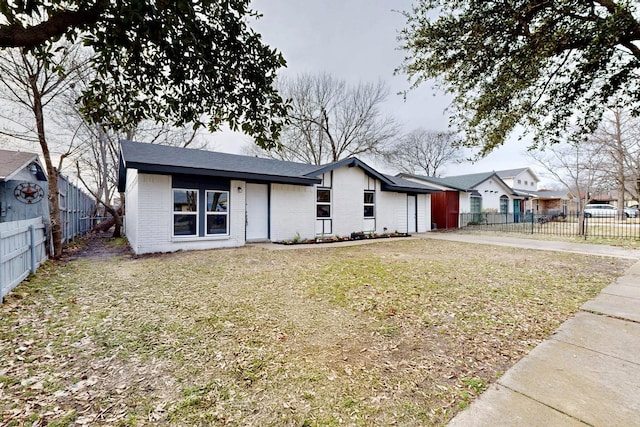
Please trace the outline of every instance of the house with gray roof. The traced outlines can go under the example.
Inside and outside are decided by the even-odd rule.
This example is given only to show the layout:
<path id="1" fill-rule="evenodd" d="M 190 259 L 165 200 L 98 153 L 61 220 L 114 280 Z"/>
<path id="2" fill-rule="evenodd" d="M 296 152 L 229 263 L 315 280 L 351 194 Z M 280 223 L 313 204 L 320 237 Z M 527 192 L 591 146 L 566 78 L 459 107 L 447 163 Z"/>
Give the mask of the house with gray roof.
<path id="1" fill-rule="evenodd" d="M 396 231 L 409 233 L 427 231 L 431 228 L 430 196 L 440 191 L 433 186 L 383 174 L 354 157 L 321 166 L 238 155 L 121 140 L 118 185 L 119 191 L 125 193 L 126 217 L 126 234 L 135 253 L 167 252 L 179 250 L 204 249 L 241 246 L 251 241 L 279 241 L 334 236 L 347 236 L 354 232 L 379 233 Z"/>
<path id="2" fill-rule="evenodd" d="M 48 183 L 46 174 L 40 162 L 38 155 L 34 153 L 5 150 L 0 150 L 0 222 L 7 222 L 25 220 L 39 217 L 43 217 L 46 221 L 49 217 L 48 194 Z"/>
<path id="3" fill-rule="evenodd" d="M 530 192 L 532 191 L 536 191 L 540 180 L 533 170 L 527 167 L 521 168 L 496 171 L 495 172 L 508 186 L 515 190 L 521 190 Z"/>
<path id="4" fill-rule="evenodd" d="M 423 184 L 433 186 L 441 190 L 441 193 L 433 194 L 431 198 L 432 220 L 436 228 L 456 228 L 464 224 L 459 223 L 461 215 L 468 214 L 471 219 L 480 214 L 494 217 L 493 221 L 519 222 L 522 215 L 524 198 L 516 192 L 494 171 L 446 177 L 433 177 L 403 173 L 396 175 L 404 179 Z"/>

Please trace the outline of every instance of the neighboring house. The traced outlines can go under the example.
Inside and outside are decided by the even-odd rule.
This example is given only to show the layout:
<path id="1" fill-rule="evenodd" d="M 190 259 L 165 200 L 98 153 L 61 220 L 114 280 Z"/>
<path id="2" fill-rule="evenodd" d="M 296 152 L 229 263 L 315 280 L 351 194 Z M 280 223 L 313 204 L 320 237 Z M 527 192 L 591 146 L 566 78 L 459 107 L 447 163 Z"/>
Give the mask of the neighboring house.
<path id="1" fill-rule="evenodd" d="M 118 189 L 125 193 L 126 211 L 126 234 L 134 251 L 140 253 L 242 246 L 248 241 L 278 241 L 333 236 L 347 236 L 354 232 L 423 232 L 431 229 L 430 194 L 439 191 L 430 186 L 382 174 L 354 157 L 320 166 L 238 155 L 125 141 L 121 141 Z"/>
<path id="2" fill-rule="evenodd" d="M 43 217 L 46 222 L 49 218 L 48 193 L 48 186 L 47 177 L 37 155 L 33 153 L 4 150 L 0 150 L 0 222 L 8 222 Z"/>
<path id="3" fill-rule="evenodd" d="M 575 213 L 577 209 L 575 199 L 572 193 L 567 190 L 540 190 L 527 193 L 530 200 L 531 207 L 526 208 L 530 209 L 535 215 L 568 216 Z"/>
<path id="4" fill-rule="evenodd" d="M 508 186 L 514 190 L 537 191 L 537 186 L 540 181 L 536 174 L 529 168 L 525 167 L 526 168 L 521 168 L 497 171 L 495 172 Z"/>
<path id="5" fill-rule="evenodd" d="M 485 212 L 495 213 L 506 217 L 509 216 L 510 221 L 519 221 L 519 216 L 522 211 L 522 203 L 523 197 L 519 196 L 494 172 L 482 173 L 444 177 L 432 177 L 402 173 L 396 176 L 410 181 L 436 187 L 443 192 L 431 195 L 432 220 L 436 228 L 454 228 L 458 227 L 459 214 L 477 214 Z"/>

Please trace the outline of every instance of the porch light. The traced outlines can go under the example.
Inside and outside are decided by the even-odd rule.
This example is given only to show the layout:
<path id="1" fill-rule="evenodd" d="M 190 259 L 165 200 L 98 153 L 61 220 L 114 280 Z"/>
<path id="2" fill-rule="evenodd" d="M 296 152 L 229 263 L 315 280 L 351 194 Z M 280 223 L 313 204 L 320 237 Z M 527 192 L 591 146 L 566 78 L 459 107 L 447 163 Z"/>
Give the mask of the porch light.
<path id="1" fill-rule="evenodd" d="M 241 186 L 238 186 L 237 189 L 238 193 L 242 193 L 243 189 Z"/>
<path id="2" fill-rule="evenodd" d="M 35 175 L 39 172 L 38 171 L 37 167 L 35 163 L 31 163 L 28 168 L 29 172 L 33 175 Z"/>

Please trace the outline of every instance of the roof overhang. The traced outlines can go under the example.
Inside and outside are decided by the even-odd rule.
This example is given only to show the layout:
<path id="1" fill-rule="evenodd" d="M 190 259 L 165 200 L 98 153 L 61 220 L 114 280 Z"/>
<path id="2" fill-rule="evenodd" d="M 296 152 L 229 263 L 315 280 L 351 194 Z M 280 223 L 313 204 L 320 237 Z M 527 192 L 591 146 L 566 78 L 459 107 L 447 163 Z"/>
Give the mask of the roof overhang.
<path id="1" fill-rule="evenodd" d="M 177 174 L 201 176 L 215 177 L 256 182 L 289 184 L 302 185 L 312 185 L 321 183 L 321 179 L 315 177 L 297 176 L 273 175 L 236 171 L 184 167 L 180 166 L 148 164 L 143 162 L 124 162 L 121 154 L 119 165 L 118 192 L 124 192 L 126 188 L 126 169 L 136 169 L 139 173 L 162 174 Z"/>
<path id="2" fill-rule="evenodd" d="M 423 188 L 404 186 L 392 184 L 387 184 L 383 182 L 381 188 L 383 191 L 387 191 L 403 193 L 423 194 L 427 194 L 436 193 L 442 192 L 442 190 L 434 189 Z"/>

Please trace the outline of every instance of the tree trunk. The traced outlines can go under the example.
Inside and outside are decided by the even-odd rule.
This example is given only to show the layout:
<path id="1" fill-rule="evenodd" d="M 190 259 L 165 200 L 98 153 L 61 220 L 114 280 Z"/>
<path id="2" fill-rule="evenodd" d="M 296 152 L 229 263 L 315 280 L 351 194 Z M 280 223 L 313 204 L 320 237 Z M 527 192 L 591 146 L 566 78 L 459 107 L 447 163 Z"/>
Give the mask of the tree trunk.
<path id="1" fill-rule="evenodd" d="M 108 231 L 112 227 L 114 227 L 113 237 L 121 237 L 122 219 L 122 209 L 116 210 L 109 206 L 105 206 L 105 209 L 111 214 L 111 218 L 101 223 L 94 227 L 94 230 L 96 230 L 104 232 Z"/>
<path id="2" fill-rule="evenodd" d="M 49 188 L 48 195 L 50 211 L 50 219 L 53 248 L 53 258 L 56 259 L 60 258 L 62 254 L 62 232 L 59 200 L 58 177 L 58 171 L 53 166 L 50 153 L 46 139 L 42 101 L 42 97 L 37 85 L 37 75 L 33 75 L 29 78 L 33 97 L 33 110 L 36 121 L 38 138 L 46 165 L 48 177 L 48 184 Z"/>

